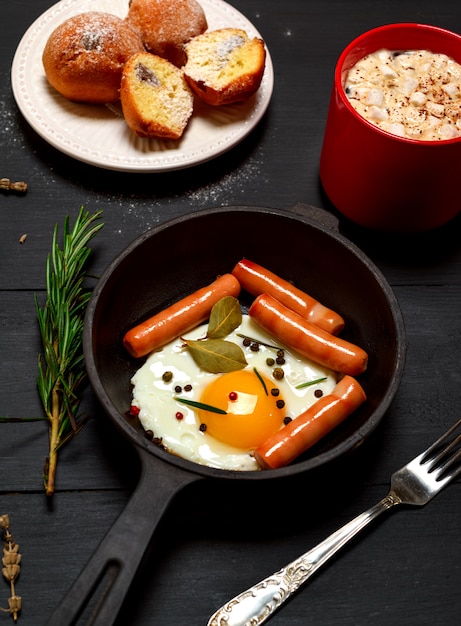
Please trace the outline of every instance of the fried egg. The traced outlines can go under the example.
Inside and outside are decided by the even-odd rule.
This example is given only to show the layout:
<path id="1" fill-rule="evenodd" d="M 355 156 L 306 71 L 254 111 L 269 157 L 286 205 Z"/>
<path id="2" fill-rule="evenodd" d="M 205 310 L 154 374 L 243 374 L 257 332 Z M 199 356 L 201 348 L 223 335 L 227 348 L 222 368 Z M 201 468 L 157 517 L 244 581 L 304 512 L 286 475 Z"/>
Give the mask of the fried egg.
<path id="1" fill-rule="evenodd" d="M 151 353 L 132 378 L 133 392 L 132 404 L 144 429 L 169 452 L 199 464 L 227 470 L 250 471 L 260 470 L 252 452 L 271 435 L 304 411 L 322 395 L 330 393 L 337 381 L 336 373 L 316 364 L 288 349 L 266 333 L 247 315 L 243 315 L 241 325 L 226 337 L 226 341 L 231 341 L 239 345 L 244 352 L 247 364 L 243 369 L 222 374 L 213 374 L 200 369 L 180 338 Z M 198 339 L 206 336 L 207 328 L 205 324 L 186 334 L 185 339 Z M 199 403 L 199 407 L 189 405 L 190 401 Z"/>

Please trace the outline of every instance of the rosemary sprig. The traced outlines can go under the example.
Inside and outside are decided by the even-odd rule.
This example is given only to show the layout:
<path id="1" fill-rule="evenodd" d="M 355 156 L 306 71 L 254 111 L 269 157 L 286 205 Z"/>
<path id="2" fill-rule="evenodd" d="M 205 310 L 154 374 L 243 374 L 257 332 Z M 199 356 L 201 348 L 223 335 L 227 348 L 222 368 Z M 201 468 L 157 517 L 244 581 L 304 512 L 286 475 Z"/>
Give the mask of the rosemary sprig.
<path id="1" fill-rule="evenodd" d="M 262 385 L 266 396 L 268 395 L 267 387 L 262 377 L 256 368 L 253 368 L 254 372 L 258 378 Z"/>
<path id="2" fill-rule="evenodd" d="M 54 494 L 58 451 L 62 445 L 78 433 L 87 420 L 78 413 L 81 397 L 80 392 L 86 377 L 82 346 L 83 323 L 86 306 L 91 294 L 82 287 L 86 273 L 85 266 L 91 251 L 87 244 L 96 235 L 103 225 L 99 220 L 102 210 L 90 216 L 82 207 L 71 230 L 68 215 L 65 219 L 63 229 L 63 244 L 61 249 L 58 243 L 58 226 L 56 225 L 53 233 L 51 253 L 47 256 L 46 271 L 47 300 L 42 308 L 35 295 L 35 301 L 43 350 L 38 359 L 38 370 L 37 387 L 46 416 L 49 421 L 49 455 L 46 461 L 44 471 L 44 482 L 47 496 Z"/>
<path id="3" fill-rule="evenodd" d="M 255 339 L 251 337 L 241 333 L 236 333 L 236 335 L 242 338 L 258 344 L 277 351 L 281 349 L 279 346 L 277 346 L 270 344 L 264 342 L 258 339 Z"/>
<path id="4" fill-rule="evenodd" d="M 299 384 L 294 388 L 299 389 L 300 389 L 314 385 L 322 382 L 326 380 L 328 378 L 326 377 L 322 377 L 314 380 L 304 382 Z"/>
<path id="5" fill-rule="evenodd" d="M 183 404 L 199 409 L 211 412 L 226 415 L 227 411 L 211 405 L 192 400 L 184 398 L 179 397 L 175 397 L 175 400 Z"/>

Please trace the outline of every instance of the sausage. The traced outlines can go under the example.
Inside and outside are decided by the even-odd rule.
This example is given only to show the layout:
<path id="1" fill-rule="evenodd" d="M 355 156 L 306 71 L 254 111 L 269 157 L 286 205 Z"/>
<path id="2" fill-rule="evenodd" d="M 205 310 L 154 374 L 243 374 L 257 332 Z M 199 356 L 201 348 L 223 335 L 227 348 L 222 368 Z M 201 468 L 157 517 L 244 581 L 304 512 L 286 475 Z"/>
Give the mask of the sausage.
<path id="1" fill-rule="evenodd" d="M 213 306 L 222 298 L 226 296 L 238 297 L 241 289 L 239 282 L 232 274 L 228 273 L 219 277 L 209 285 L 196 291 L 156 314 L 128 331 L 123 338 L 123 343 L 128 352 L 134 357 L 138 358 L 146 355 L 152 351 L 161 347 L 195 327 L 207 319 Z"/>
<path id="2" fill-rule="evenodd" d="M 362 387 L 356 379 L 346 374 L 335 386 L 331 393 L 322 397 L 301 414 L 269 438 L 255 450 L 255 457 L 262 469 L 274 469 L 287 465 L 304 452 L 311 447 L 338 425 L 366 401 L 366 394 Z"/>
<path id="3" fill-rule="evenodd" d="M 368 355 L 362 348 L 344 339 L 335 336 L 330 333 L 319 328 L 282 304 L 269 294 L 262 294 L 253 301 L 248 314 L 267 332 L 277 338 L 288 347 L 317 363 L 343 374 L 354 376 L 362 373 L 367 368 Z"/>
<path id="4" fill-rule="evenodd" d="M 312 323 L 333 334 L 339 334 L 345 325 L 344 319 L 336 312 L 328 308 L 311 296 L 262 266 L 243 258 L 233 267 L 232 274 L 239 280 L 241 287 L 256 297 L 263 293 L 268 293 L 285 305 Z"/>

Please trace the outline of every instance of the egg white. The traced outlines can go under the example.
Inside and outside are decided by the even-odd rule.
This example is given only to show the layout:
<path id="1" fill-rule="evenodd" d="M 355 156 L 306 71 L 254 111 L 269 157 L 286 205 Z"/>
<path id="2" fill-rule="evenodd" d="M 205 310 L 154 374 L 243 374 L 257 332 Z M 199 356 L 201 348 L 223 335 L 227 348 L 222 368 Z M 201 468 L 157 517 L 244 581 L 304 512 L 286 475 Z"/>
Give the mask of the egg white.
<path id="1" fill-rule="evenodd" d="M 221 375 L 203 371 L 197 366 L 188 350 L 182 346 L 180 338 L 149 355 L 146 361 L 132 378 L 133 392 L 132 404 L 139 408 L 139 419 L 145 430 L 153 433 L 156 438 L 161 438 L 163 447 L 174 454 L 199 464 L 227 470 L 252 471 L 260 469 L 250 450 L 243 450 L 228 445 L 199 430 L 200 422 L 193 409 L 175 400 L 176 396 L 198 401 L 206 386 Z M 256 368 L 258 372 L 274 382 L 274 386 L 278 387 L 285 402 L 285 415 L 295 418 L 316 401 L 315 390 L 321 389 L 324 395 L 330 393 L 337 381 L 336 373 L 312 362 L 286 348 L 278 341 L 268 335 L 247 315 L 243 315 L 241 325 L 225 338 L 242 346 L 242 338 L 237 335 L 239 333 L 265 343 L 282 348 L 285 353 L 285 363 L 281 366 L 285 374 L 283 380 L 275 380 L 272 374 L 274 367 L 267 366 L 266 359 L 277 355 L 274 350 L 261 344 L 258 351 L 243 348 L 248 364 L 246 368 L 252 370 Z M 197 339 L 206 336 L 207 323 L 184 335 L 189 339 Z M 296 385 L 325 377 L 325 381 L 297 390 Z M 173 375 L 170 382 L 165 382 L 162 377 L 165 371 L 170 371 Z M 177 384 L 183 389 L 179 394 L 174 391 Z M 179 421 L 175 416 L 178 411 L 184 416 Z M 192 385 L 192 391 L 185 391 L 183 386 Z"/>

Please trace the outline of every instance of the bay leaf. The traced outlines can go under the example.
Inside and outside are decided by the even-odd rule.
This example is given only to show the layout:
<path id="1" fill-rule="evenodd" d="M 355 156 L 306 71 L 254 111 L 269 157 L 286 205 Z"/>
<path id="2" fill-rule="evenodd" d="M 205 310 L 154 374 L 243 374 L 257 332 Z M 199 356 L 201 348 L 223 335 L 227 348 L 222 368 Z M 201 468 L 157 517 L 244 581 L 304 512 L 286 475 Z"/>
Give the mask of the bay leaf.
<path id="1" fill-rule="evenodd" d="M 227 336 L 241 324 L 242 320 L 242 315 L 239 300 L 232 296 L 225 296 L 218 301 L 213 307 L 210 314 L 207 333 L 207 338 L 220 339 Z"/>
<path id="2" fill-rule="evenodd" d="M 185 343 L 197 365 L 202 369 L 211 373 L 226 373 L 243 369 L 247 364 L 243 351 L 237 344 L 220 339 L 208 339 L 204 340 L 185 340 Z"/>

